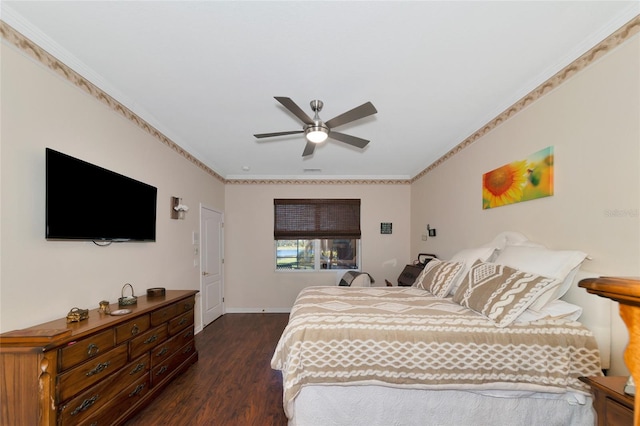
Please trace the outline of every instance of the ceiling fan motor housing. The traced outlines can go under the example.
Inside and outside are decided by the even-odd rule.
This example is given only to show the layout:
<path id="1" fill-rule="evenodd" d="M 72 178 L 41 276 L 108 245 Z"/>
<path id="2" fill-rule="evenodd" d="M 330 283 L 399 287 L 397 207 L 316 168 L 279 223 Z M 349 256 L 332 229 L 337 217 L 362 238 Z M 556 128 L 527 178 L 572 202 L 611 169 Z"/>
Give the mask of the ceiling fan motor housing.
<path id="1" fill-rule="evenodd" d="M 316 114 L 320 112 L 322 110 L 323 106 L 323 102 L 320 100 L 312 100 L 310 103 L 311 108 Z"/>

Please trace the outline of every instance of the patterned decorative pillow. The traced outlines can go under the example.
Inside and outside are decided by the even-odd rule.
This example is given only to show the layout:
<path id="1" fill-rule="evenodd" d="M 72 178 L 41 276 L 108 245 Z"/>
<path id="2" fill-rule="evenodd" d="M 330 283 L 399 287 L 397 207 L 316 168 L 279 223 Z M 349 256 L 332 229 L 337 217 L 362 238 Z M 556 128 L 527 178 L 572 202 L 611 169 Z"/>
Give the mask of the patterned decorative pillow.
<path id="1" fill-rule="evenodd" d="M 433 259 L 427 263 L 421 272 L 412 285 L 412 287 L 414 287 L 419 288 L 424 290 L 428 290 L 428 286 L 424 285 L 425 278 L 430 269 L 434 267 L 439 261 L 438 259 Z"/>
<path id="2" fill-rule="evenodd" d="M 442 298 L 448 295 L 451 288 L 461 280 L 464 268 L 463 262 L 449 262 L 441 261 L 437 259 L 433 259 L 428 263 L 420 277 L 416 281 L 416 287 L 427 290 L 436 296 Z"/>
<path id="3" fill-rule="evenodd" d="M 525 272 L 503 265 L 477 261 L 471 268 L 454 295 L 453 301 L 463 306 L 467 307 L 491 320 L 499 327 L 505 327 L 509 325 L 533 303 L 540 296 L 551 288 L 560 285 L 559 281 L 553 278 L 549 278 Z"/>

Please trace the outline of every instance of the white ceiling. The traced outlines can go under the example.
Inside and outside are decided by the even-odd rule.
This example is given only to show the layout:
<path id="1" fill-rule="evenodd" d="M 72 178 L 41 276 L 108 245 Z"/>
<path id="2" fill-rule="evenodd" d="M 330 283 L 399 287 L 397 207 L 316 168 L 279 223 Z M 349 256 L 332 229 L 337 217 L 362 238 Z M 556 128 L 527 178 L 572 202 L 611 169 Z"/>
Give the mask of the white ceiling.
<path id="1" fill-rule="evenodd" d="M 253 1 L 2 1 L 2 19 L 122 103 L 226 179 L 263 178 L 312 178 L 409 179 L 639 13 L 639 1 L 420 1 Z M 303 125 L 272 97 L 289 96 L 312 117 L 309 101 L 320 98 L 325 104 L 320 116 L 325 121 L 367 101 L 372 101 L 379 113 L 336 129 L 372 141 L 363 151 L 332 140 L 317 147 L 311 158 L 301 158 L 305 142 L 303 135 L 256 140 L 252 134 L 301 129 Z"/>

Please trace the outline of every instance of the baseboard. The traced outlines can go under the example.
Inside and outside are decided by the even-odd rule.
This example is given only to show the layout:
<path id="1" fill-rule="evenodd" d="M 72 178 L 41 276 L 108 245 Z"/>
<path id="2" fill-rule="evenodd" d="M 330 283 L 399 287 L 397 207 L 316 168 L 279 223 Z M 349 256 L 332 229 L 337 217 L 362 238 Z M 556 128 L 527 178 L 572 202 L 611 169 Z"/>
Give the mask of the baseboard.
<path id="1" fill-rule="evenodd" d="M 290 307 L 284 308 L 231 308 L 225 306 L 225 313 L 290 313 L 291 309 Z"/>

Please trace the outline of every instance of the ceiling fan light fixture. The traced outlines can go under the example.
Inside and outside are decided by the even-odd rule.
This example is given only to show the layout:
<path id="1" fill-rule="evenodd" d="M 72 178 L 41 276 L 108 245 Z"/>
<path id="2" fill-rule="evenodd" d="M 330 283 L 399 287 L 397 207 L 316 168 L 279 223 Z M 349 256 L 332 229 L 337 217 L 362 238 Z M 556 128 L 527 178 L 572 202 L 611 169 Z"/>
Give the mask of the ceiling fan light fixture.
<path id="1" fill-rule="evenodd" d="M 305 135 L 307 140 L 314 143 L 321 143 L 325 141 L 328 137 L 329 130 L 326 126 L 314 125 L 315 126 L 310 126 L 305 129 Z"/>

